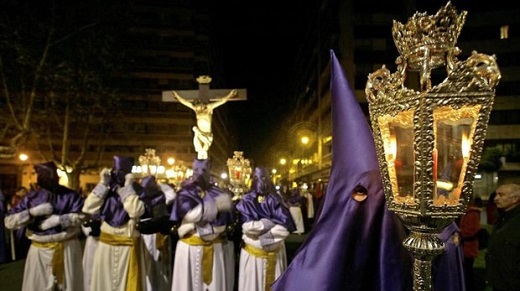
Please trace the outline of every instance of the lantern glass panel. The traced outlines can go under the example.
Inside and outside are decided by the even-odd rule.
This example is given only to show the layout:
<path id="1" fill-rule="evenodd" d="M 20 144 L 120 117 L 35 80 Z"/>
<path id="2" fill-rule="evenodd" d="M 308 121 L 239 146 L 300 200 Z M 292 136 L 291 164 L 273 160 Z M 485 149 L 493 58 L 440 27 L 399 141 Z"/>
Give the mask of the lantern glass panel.
<path id="1" fill-rule="evenodd" d="M 435 142 L 432 154 L 433 164 L 432 172 L 435 190 L 434 191 L 434 204 L 439 205 L 454 205 L 458 204 L 461 197 L 461 193 L 465 178 L 466 168 L 472 151 L 470 151 L 472 143 L 479 111 L 481 107 L 479 104 L 474 106 L 466 106 L 459 109 L 454 109 L 450 107 L 440 107 L 435 109 L 433 114 L 434 120 L 434 126 Z"/>
<path id="2" fill-rule="evenodd" d="M 414 158 L 415 160 L 414 144 L 413 110 L 401 112 L 394 116 L 386 115 L 378 117 L 384 148 L 386 162 L 388 166 L 388 172 L 392 187 L 392 193 L 394 200 L 398 203 L 413 204 L 415 203 L 413 187 L 415 178 L 414 175 Z"/>

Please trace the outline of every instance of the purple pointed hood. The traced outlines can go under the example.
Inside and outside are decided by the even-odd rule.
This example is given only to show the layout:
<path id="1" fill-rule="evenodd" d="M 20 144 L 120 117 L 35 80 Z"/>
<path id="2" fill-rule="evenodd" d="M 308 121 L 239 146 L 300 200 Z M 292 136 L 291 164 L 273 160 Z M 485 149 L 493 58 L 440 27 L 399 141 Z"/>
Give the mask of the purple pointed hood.
<path id="1" fill-rule="evenodd" d="M 37 183 L 43 188 L 49 191 L 54 192 L 59 185 L 59 178 L 57 170 L 57 167 L 55 163 L 51 161 L 39 164 L 33 166 L 37 175 Z"/>
<path id="2" fill-rule="evenodd" d="M 321 213 L 309 235 L 286 270 L 273 285 L 274 291 L 291 290 L 322 290 L 326 291 L 349 290 L 411 290 L 411 278 L 409 271 L 409 255 L 402 245 L 405 234 L 404 229 L 396 216 L 385 208 L 385 200 L 373 137 L 367 120 L 347 81 L 342 67 L 331 50 L 331 78 L 332 146 L 332 164 L 330 178 Z M 364 201 L 358 202 L 352 198 L 352 191 L 360 186 L 366 189 L 367 196 Z"/>
<path id="3" fill-rule="evenodd" d="M 134 162 L 133 157 L 119 156 L 113 156 L 113 166 L 111 172 L 111 178 L 110 185 L 112 189 L 118 186 L 123 186 L 125 181 L 125 175 L 131 173 Z"/>

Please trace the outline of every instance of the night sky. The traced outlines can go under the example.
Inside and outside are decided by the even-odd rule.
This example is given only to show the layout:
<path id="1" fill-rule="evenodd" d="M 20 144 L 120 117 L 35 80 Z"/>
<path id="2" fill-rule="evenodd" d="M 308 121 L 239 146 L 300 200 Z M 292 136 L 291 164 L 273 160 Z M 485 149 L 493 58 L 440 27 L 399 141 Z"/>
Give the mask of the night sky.
<path id="1" fill-rule="evenodd" d="M 227 85 L 233 88 L 246 88 L 248 92 L 248 101 L 230 102 L 226 104 L 238 125 L 239 147 L 246 157 L 261 164 L 264 153 L 262 147 L 268 147 L 270 143 L 264 140 L 273 139 L 283 117 L 294 108 L 291 97 L 287 94 L 295 69 L 294 65 L 296 52 L 303 40 L 308 24 L 311 5 L 305 5 L 310 0 L 296 1 L 291 0 L 275 1 L 240 1 L 215 1 L 211 10 L 214 35 L 218 43 Z"/>

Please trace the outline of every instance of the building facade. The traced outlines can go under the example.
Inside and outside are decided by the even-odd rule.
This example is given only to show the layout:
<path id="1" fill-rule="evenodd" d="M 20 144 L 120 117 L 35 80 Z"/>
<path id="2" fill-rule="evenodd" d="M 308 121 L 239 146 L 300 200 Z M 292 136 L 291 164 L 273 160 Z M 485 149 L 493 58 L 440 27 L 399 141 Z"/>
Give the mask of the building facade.
<path id="1" fill-rule="evenodd" d="M 286 142 L 272 146 L 271 159 L 273 167 L 284 169 L 278 178 L 321 186 L 326 183 L 331 164 L 331 142 L 332 138 L 330 108 L 330 73 L 329 62 L 331 48 L 342 64 L 351 86 L 368 118 L 368 107 L 364 91 L 368 75 L 384 65 L 395 72 L 395 59 L 399 55 L 392 38 L 392 20 L 404 22 L 416 12 L 436 13 L 447 2 L 443 1 L 416 1 L 412 0 L 367 2 L 363 1 L 332 1 L 317 1 L 314 17 L 309 22 L 308 32 L 297 55 L 297 73 L 292 81 L 296 110 L 286 117 L 284 128 L 279 135 Z M 519 9 L 506 1 L 451 1 L 458 11 L 467 10 L 468 14 L 457 44 L 462 51 L 459 59 L 465 59 L 474 51 L 496 56 L 502 77 L 496 91 L 495 101 L 489 124 L 480 173 L 475 177 L 474 194 L 486 198 L 501 181 L 519 179 L 520 161 L 520 65 L 516 56 L 520 51 L 520 36 L 517 31 L 520 26 Z M 298 137 L 301 126 L 306 129 L 314 142 L 310 145 L 301 144 Z M 443 81 L 442 73 L 433 71 L 431 80 Z M 289 159 L 285 167 L 279 164 L 279 158 Z"/>
<path id="2" fill-rule="evenodd" d="M 121 13 L 128 13 L 132 21 L 128 23 L 128 29 L 121 32 L 125 56 L 125 61 L 121 71 L 113 72 L 111 87 L 117 95 L 117 100 L 112 121 L 99 124 L 93 131 L 110 132 L 104 140 L 89 143 L 87 148 L 83 149 L 82 127 L 77 124 L 68 137 L 71 159 L 75 159 L 81 151 L 86 150 L 83 162 L 92 166 L 81 173 L 80 182 L 81 189 L 90 189 L 97 180 L 97 172 L 103 167 L 111 167 L 113 155 L 132 156 L 137 160 L 149 148 L 154 149 L 165 167 L 173 167 L 167 164 L 167 159 L 171 157 L 175 159 L 175 166 L 191 167 L 192 161 L 197 155 L 194 149 L 192 128 L 196 123 L 194 111 L 177 102 L 162 102 L 162 92 L 172 90 L 198 90 L 197 76 L 208 75 L 212 77 L 211 87 L 217 89 L 226 88 L 226 82 L 220 71 L 219 52 L 211 36 L 211 20 L 205 1 L 158 1 L 133 1 Z M 3 190 L 8 192 L 21 185 L 28 187 L 36 179 L 32 165 L 52 159 L 53 155 L 47 140 L 39 140 L 36 144 L 24 146 L 23 151 L 29 158 L 25 161 L 21 161 L 16 157 L 8 159 L 0 159 L 0 184 Z M 236 140 L 233 134 L 233 122 L 226 113 L 226 106 L 222 106 L 214 111 L 212 123 L 214 138 L 209 154 L 214 163 L 212 169 L 216 174 L 227 170 L 226 162 L 236 148 Z M 51 141 L 55 150 L 59 150 L 61 137 Z M 102 151 L 99 144 L 103 144 Z"/>

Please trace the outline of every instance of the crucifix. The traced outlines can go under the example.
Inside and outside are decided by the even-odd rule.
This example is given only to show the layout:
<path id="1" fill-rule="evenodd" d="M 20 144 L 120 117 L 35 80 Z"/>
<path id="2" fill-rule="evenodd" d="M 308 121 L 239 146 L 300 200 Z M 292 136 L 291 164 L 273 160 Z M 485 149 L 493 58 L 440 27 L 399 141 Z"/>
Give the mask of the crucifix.
<path id="1" fill-rule="evenodd" d="M 163 92 L 162 97 L 162 102 L 179 102 L 194 111 L 196 115 L 197 125 L 192 128 L 194 132 L 194 138 L 193 140 L 198 159 L 207 159 L 209 148 L 213 141 L 213 134 L 211 128 L 212 117 L 214 109 L 230 100 L 247 100 L 247 93 L 246 89 L 236 89 L 230 90 L 226 89 L 210 90 L 209 85 L 212 79 L 208 76 L 201 76 L 196 79 L 199 84 L 199 90 L 167 91 Z"/>

